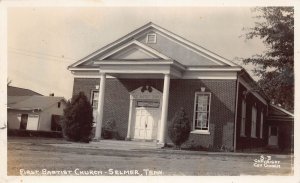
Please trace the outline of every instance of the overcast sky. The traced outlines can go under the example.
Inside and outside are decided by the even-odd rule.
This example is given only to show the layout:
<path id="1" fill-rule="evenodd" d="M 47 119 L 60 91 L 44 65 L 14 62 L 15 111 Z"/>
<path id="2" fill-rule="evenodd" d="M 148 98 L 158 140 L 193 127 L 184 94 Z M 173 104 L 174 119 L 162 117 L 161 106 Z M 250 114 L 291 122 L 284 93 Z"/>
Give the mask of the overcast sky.
<path id="1" fill-rule="evenodd" d="M 248 8 L 235 7 L 231 8 L 213 8 L 197 7 L 189 8 L 185 7 L 173 8 L 144 8 L 140 7 L 130 8 L 107 7 L 103 8 L 49 8 L 45 7 L 23 8 L 8 8 L 8 76 L 12 81 L 12 86 L 28 88 L 45 95 L 53 92 L 57 96 L 64 96 L 67 100 L 71 97 L 73 85 L 73 78 L 71 73 L 67 70 L 67 66 L 108 44 L 141 26 L 151 21 L 158 25 L 230 60 L 234 60 L 237 57 L 248 57 L 263 51 L 264 47 L 260 40 L 253 40 L 245 41 L 245 38 L 240 36 L 246 32 L 242 30 L 245 27 L 252 27 L 255 20 L 252 16 L 256 15 Z"/>

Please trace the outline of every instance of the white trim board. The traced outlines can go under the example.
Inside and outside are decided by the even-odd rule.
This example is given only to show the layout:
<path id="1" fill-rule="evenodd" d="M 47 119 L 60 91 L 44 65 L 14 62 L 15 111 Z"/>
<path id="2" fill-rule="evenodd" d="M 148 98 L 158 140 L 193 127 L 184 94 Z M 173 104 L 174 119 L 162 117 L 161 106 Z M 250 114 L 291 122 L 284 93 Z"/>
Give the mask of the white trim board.
<path id="1" fill-rule="evenodd" d="M 240 83 L 245 87 L 246 87 L 247 90 L 251 92 L 254 96 L 266 105 L 268 105 L 267 101 L 261 96 L 256 92 L 252 91 L 253 88 L 248 84 L 241 78 L 239 78 L 239 83 Z"/>

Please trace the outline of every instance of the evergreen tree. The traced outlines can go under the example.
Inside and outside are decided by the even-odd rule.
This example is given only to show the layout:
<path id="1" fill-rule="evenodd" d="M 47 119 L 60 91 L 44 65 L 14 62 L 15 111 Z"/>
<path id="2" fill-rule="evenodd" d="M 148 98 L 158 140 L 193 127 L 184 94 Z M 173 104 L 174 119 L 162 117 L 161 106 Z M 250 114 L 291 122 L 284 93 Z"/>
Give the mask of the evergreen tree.
<path id="1" fill-rule="evenodd" d="M 62 122 L 63 131 L 64 137 L 65 137 L 69 140 L 74 141 L 88 142 L 92 139 L 90 137 L 92 129 L 93 122 L 93 118 L 92 107 L 87 98 L 83 92 L 80 92 L 78 95 L 74 95 L 71 100 L 67 102 L 67 106 L 64 110 L 64 116 Z"/>

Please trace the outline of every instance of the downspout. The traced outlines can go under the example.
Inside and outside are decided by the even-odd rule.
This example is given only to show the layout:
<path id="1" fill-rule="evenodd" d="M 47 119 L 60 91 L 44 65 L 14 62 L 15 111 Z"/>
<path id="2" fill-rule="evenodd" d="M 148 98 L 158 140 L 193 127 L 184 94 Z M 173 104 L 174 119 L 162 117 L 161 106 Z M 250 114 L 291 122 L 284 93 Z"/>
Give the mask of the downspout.
<path id="1" fill-rule="evenodd" d="M 237 136 L 236 138 L 237 134 L 236 132 L 237 126 L 237 115 L 238 109 L 237 111 L 238 107 L 238 100 L 239 84 L 239 74 L 237 73 L 236 87 L 236 91 L 235 104 L 236 102 L 235 107 L 235 118 L 234 127 L 233 142 L 234 152 L 236 152 L 236 140 Z"/>

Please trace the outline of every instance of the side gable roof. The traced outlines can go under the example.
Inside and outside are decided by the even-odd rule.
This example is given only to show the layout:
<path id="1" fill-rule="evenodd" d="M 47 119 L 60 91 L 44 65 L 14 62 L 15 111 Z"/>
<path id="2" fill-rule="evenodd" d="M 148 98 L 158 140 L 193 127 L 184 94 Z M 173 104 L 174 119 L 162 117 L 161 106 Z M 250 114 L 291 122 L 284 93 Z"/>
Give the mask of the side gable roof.
<path id="1" fill-rule="evenodd" d="M 237 66 L 236 64 L 212 52 L 202 47 L 183 38 L 159 26 L 151 22 L 139 28 L 124 36 L 117 40 L 98 50 L 78 61 L 68 67 L 68 68 L 72 68 L 77 67 L 82 64 L 95 58 L 102 54 L 106 54 L 106 53 L 123 44 L 125 44 L 131 40 L 134 39 L 142 34 L 148 30 L 153 29 L 167 36 L 171 39 L 175 41 L 179 44 L 186 46 L 188 48 L 206 56 L 211 59 L 222 64 L 223 65 L 233 66 Z"/>
<path id="2" fill-rule="evenodd" d="M 32 110 L 36 109 L 43 110 L 61 101 L 66 102 L 64 98 L 62 97 L 44 96 L 40 96 L 22 97 L 8 96 L 8 107 L 9 109 L 28 110 Z"/>
<path id="3" fill-rule="evenodd" d="M 42 95 L 34 91 L 28 89 L 22 88 L 11 86 L 7 86 L 7 95 L 10 96 L 31 96 L 35 95 L 42 96 Z"/>

